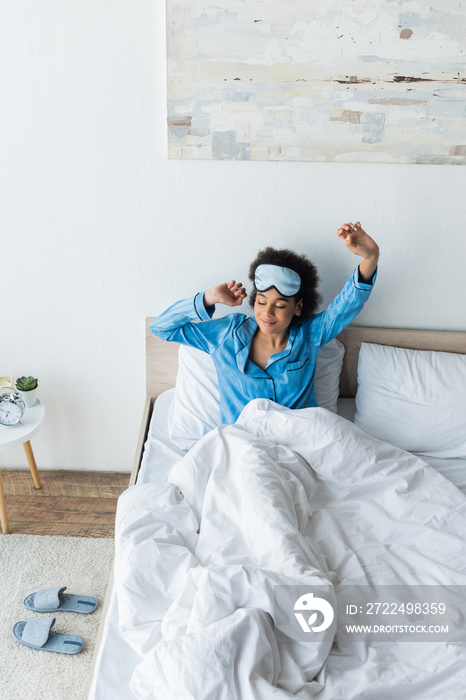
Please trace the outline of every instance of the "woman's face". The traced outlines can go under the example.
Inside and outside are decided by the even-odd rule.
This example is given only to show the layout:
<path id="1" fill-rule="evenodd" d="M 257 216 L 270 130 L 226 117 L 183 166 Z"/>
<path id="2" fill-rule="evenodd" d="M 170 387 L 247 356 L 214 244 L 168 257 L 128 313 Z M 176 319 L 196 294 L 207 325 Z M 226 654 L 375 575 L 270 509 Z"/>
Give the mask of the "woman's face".
<path id="1" fill-rule="evenodd" d="M 254 307 L 254 314 L 260 330 L 267 335 L 281 334 L 289 327 L 295 315 L 300 315 L 302 307 L 302 300 L 296 301 L 294 297 L 284 297 L 273 287 L 265 292 L 257 292 Z"/>

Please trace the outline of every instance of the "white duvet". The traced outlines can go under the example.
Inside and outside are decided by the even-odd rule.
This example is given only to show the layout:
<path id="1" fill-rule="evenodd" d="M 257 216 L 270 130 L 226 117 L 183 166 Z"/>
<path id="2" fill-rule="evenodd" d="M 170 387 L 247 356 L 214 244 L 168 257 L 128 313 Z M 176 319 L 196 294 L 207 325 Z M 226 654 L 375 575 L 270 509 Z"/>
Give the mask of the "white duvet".
<path id="1" fill-rule="evenodd" d="M 309 587 L 342 583 L 466 585 L 466 498 L 454 485 L 414 456 L 370 437 L 348 421 L 323 409 L 290 410 L 263 399 L 249 403 L 234 426 L 221 426 L 204 437 L 170 471 L 168 483 L 135 485 L 121 496 L 117 514 L 115 580 L 121 634 L 140 658 L 131 679 L 130 691 L 135 699 L 239 700 L 297 698 L 392 700 L 454 700 L 466 697 L 466 644 L 411 642 L 360 643 L 334 638 L 334 625 L 320 634 L 318 642 L 302 642 L 302 634 L 280 633 L 274 623 L 275 585 Z"/>

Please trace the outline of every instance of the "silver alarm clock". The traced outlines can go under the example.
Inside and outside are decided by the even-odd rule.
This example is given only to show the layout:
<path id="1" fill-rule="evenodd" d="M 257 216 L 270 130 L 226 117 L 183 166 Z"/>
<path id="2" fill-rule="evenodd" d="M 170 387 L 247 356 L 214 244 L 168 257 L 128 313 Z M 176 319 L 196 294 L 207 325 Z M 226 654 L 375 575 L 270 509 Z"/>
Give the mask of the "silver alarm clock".
<path id="1" fill-rule="evenodd" d="M 0 425 L 11 426 L 18 424 L 25 412 L 25 405 L 24 401 L 18 392 L 13 387 L 0 387 Z"/>

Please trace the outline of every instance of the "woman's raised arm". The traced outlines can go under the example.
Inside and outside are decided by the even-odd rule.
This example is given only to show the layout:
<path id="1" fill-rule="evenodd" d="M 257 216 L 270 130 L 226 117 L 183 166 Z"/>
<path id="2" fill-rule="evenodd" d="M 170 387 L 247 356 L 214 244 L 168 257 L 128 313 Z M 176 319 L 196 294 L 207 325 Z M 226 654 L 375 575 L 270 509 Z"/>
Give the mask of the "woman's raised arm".
<path id="1" fill-rule="evenodd" d="M 354 224 L 346 223 L 337 231 L 337 235 L 354 254 L 363 257 L 363 259 L 359 266 L 361 281 L 365 282 L 369 282 L 372 278 L 377 267 L 379 256 L 379 248 L 375 241 L 362 229 L 359 220 Z"/>

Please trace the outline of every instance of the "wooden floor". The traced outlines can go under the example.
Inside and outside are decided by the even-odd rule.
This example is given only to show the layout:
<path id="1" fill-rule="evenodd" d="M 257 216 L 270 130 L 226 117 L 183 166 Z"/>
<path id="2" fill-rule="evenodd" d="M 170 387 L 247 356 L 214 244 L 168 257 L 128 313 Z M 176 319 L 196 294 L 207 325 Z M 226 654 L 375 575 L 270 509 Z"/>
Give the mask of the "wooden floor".
<path id="1" fill-rule="evenodd" d="M 115 515 L 118 497 L 128 486 L 130 474 L 118 472 L 60 471 L 39 470 L 42 485 L 42 489 L 35 489 L 30 470 L 18 470 L 2 469 L 10 534 L 19 534 L 54 535 L 82 537 L 113 538 Z"/>

